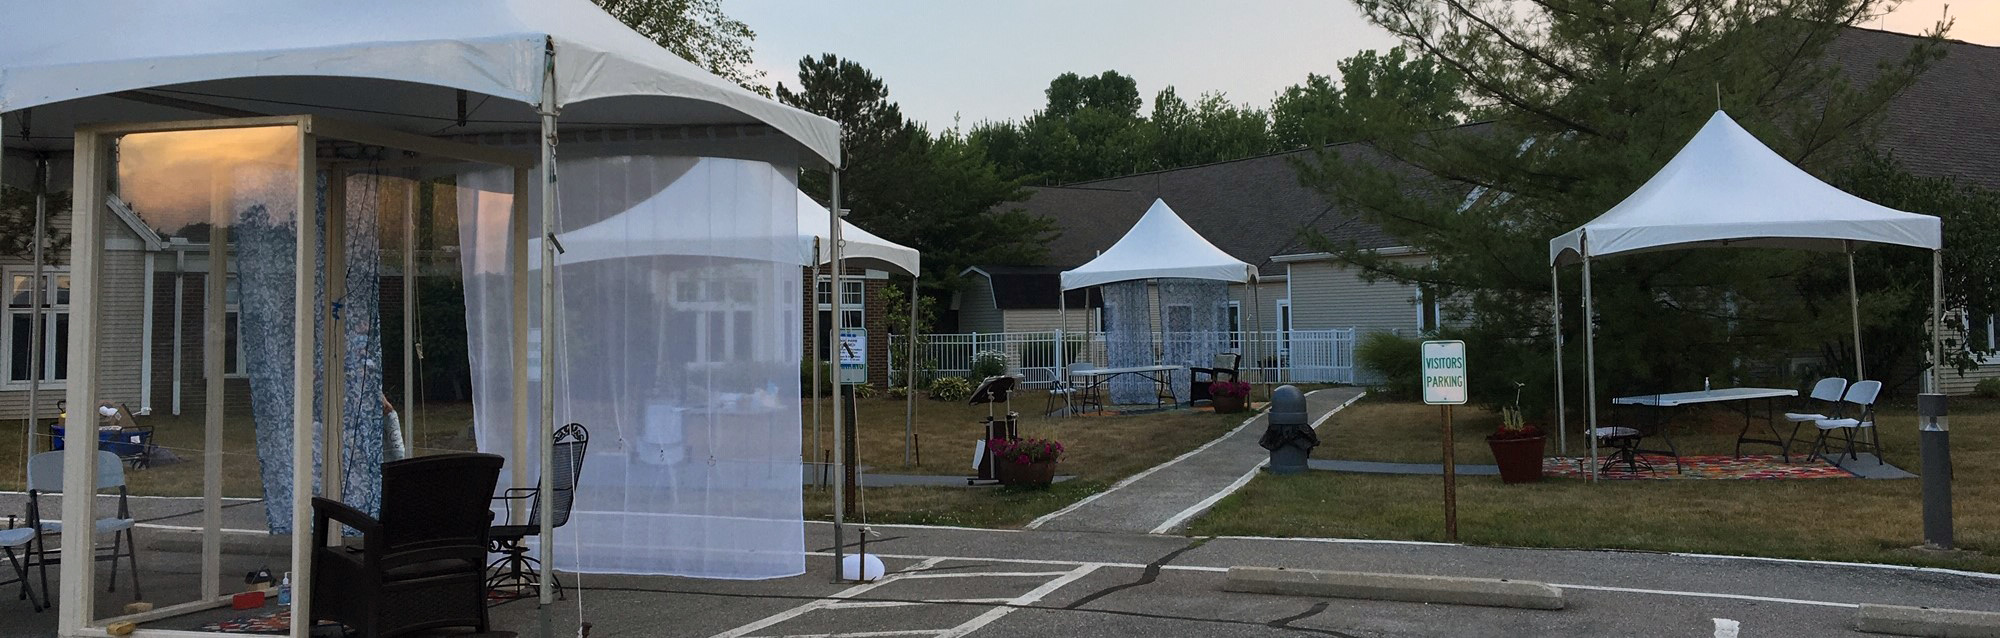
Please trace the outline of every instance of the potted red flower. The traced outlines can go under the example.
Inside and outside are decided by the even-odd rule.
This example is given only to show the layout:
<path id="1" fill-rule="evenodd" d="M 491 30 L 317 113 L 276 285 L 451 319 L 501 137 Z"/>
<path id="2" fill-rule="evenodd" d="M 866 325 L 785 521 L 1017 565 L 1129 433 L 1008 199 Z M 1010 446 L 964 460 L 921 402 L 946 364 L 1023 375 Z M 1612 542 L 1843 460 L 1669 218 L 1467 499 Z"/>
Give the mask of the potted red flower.
<path id="1" fill-rule="evenodd" d="M 992 455 L 996 478 L 1002 485 L 1013 485 L 1046 487 L 1052 483 L 1056 466 L 1063 454 L 1065 448 L 1060 442 L 1048 439 L 1026 438 L 1010 441 L 1003 438 L 988 440 L 987 448 Z"/>
<path id="2" fill-rule="evenodd" d="M 1542 479 L 1543 459 L 1545 444 L 1543 433 L 1533 425 L 1525 425 L 1521 411 L 1517 408 L 1502 408 L 1502 425 L 1500 429 L 1486 438 L 1503 482 L 1509 484 L 1534 482 Z"/>
<path id="3" fill-rule="evenodd" d="M 1238 380 L 1212 382 L 1209 387 L 1211 405 L 1216 413 L 1234 413 L 1243 411 L 1246 407 L 1247 397 L 1252 387 L 1246 382 Z"/>

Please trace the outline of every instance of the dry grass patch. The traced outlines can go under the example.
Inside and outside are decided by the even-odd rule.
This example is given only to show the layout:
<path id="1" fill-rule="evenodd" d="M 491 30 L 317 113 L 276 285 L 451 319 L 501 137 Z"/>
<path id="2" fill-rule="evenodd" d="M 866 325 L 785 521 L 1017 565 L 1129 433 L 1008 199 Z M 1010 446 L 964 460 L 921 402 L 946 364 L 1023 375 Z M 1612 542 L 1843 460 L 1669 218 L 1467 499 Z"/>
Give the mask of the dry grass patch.
<path id="1" fill-rule="evenodd" d="M 2000 409 L 2000 402 L 1955 398 L 1952 408 L 1955 512 L 1959 555 L 1916 554 L 1907 550 L 1922 541 L 1918 480 L 1668 481 L 1615 481 L 1547 480 L 1536 484 L 1505 486 L 1496 477 L 1460 476 L 1460 540 L 1473 544 L 1536 547 L 1614 548 L 1931 565 L 2000 572 Z M 1260 477 L 1195 524 L 1189 533 L 1367 538 L 1442 541 L 1441 481 L 1438 477 L 1368 475 L 1316 472 L 1297 477 Z M 1441 455 L 1439 422 L 1435 406 L 1363 401 L 1333 419 L 1316 457 L 1437 463 Z M 1684 454 L 1730 454 L 1741 416 L 1724 410 L 1708 410 L 1684 421 L 1675 438 Z M 1880 422 L 1889 463 L 1920 473 L 1913 405 L 1884 405 Z M 1468 463 L 1491 463 L 1483 438 L 1498 421 L 1490 413 L 1466 414 L 1457 430 L 1459 459 Z"/>

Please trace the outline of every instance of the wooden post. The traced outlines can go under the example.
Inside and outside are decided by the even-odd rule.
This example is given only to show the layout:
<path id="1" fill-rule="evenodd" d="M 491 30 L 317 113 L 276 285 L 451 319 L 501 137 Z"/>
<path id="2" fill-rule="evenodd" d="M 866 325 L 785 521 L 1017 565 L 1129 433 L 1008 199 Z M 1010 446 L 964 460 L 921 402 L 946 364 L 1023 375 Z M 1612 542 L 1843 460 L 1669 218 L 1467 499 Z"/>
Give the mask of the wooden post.
<path id="1" fill-rule="evenodd" d="M 66 403 L 77 417 L 66 424 L 67 443 L 63 455 L 62 523 L 60 555 L 61 571 L 58 611 L 59 634 L 74 635 L 90 623 L 95 607 L 94 489 L 96 455 L 94 398 L 97 394 L 99 278 L 103 249 L 100 231 L 107 170 L 103 136 L 93 131 L 79 130 L 75 136 L 72 202 L 72 275 L 71 326 Z"/>
<path id="2" fill-rule="evenodd" d="M 344 500 L 345 455 L 344 450 L 345 375 L 346 343 L 342 308 L 346 300 L 346 172 L 337 168 L 326 171 L 324 252 L 325 297 L 319 303 L 324 322 L 322 333 L 323 354 L 321 372 L 324 390 L 321 445 L 322 496 L 334 500 Z M 305 209 L 300 212 L 301 224 L 313 223 L 313 210 Z M 315 174 L 303 174 L 305 181 L 316 181 Z M 338 537 L 329 534 L 328 543 L 338 543 Z M 299 268 L 310 268 L 310 260 Z M 300 321 L 311 321 L 306 316 Z"/>
<path id="3" fill-rule="evenodd" d="M 510 219 L 510 266 L 511 274 L 510 357 L 513 368 L 511 379 L 512 395 L 512 447 L 509 485 L 522 489 L 530 486 L 529 440 L 530 422 L 530 389 L 528 371 L 530 318 L 529 307 L 525 300 L 530 296 L 529 239 L 533 234 L 528 193 L 531 179 L 528 169 L 516 167 L 513 172 L 515 194 L 513 198 Z M 514 525 L 528 524 L 529 508 L 509 508 L 509 519 Z M 545 380 L 548 362 L 543 361 Z M 549 331 L 544 329 L 544 339 L 548 338 Z M 544 260 L 544 269 L 551 266 Z"/>
<path id="4" fill-rule="evenodd" d="M 219 174 L 212 177 L 208 271 L 203 292 L 206 300 L 203 317 L 204 425 L 203 474 L 203 597 L 211 600 L 220 596 L 220 568 L 222 513 L 222 480 L 226 360 L 226 300 L 229 264 L 229 232 L 234 220 L 233 208 L 234 190 L 227 175 Z"/>
<path id="5" fill-rule="evenodd" d="M 315 333 L 313 322 L 316 275 L 314 265 L 318 232 L 312 219 L 316 202 L 316 137 L 308 125 L 300 127 L 298 177 L 300 181 L 294 221 L 297 229 L 294 262 L 295 271 L 293 417 L 293 460 L 291 562 L 293 578 L 293 615 L 298 618 L 310 618 L 312 553 L 310 500 L 313 496 L 313 402 L 316 374 L 312 358 Z M 292 623 L 290 634 L 293 638 L 309 638 L 311 622 Z"/>

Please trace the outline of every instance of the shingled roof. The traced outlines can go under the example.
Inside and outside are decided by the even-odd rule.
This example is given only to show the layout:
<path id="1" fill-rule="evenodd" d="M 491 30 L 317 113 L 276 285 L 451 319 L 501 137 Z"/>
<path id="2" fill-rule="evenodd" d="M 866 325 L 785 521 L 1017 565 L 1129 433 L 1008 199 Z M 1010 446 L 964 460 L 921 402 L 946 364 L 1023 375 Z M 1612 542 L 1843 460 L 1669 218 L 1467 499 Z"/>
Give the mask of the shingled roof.
<path id="1" fill-rule="evenodd" d="M 1301 238 L 1300 229 L 1309 228 L 1334 242 L 1369 249 L 1405 245 L 1374 225 L 1334 208 L 1316 190 L 1300 185 L 1292 160 L 1310 158 L 1311 151 L 1301 150 L 1183 168 L 1171 169 L 1052 187 L 1034 187 L 1025 201 L 1006 205 L 1055 220 L 1062 233 L 1049 247 L 1048 265 L 1055 272 L 1079 266 L 1116 242 L 1157 198 L 1165 200 L 1192 228 L 1230 255 L 1257 266 L 1263 275 L 1283 274 L 1283 265 L 1272 262 L 1274 256 L 1318 252 Z M 1894 154 L 1906 169 L 1923 176 L 1945 176 L 2000 191 L 2000 48 L 1953 41 L 1947 44 L 1947 55 L 1891 102 L 1878 128 L 1877 147 Z M 1831 44 L 1826 55 L 1859 85 L 1879 74 L 1878 64 L 1903 59 L 1918 36 L 1851 27 Z M 1361 142 L 1338 145 L 1349 160 L 1389 161 Z"/>

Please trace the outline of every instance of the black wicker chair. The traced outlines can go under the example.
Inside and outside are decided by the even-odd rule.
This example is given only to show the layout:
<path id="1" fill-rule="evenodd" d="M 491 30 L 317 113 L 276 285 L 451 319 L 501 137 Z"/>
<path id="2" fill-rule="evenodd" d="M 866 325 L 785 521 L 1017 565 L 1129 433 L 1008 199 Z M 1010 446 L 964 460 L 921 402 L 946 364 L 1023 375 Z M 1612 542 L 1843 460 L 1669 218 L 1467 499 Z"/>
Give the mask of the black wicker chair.
<path id="1" fill-rule="evenodd" d="M 1213 382 L 1228 380 L 1233 381 L 1238 379 L 1241 355 L 1236 352 L 1215 354 L 1211 367 L 1190 367 L 1191 383 L 1190 401 L 1212 401 L 1210 386 Z"/>
<path id="2" fill-rule="evenodd" d="M 393 636 L 437 627 L 473 627 L 482 633 L 489 630 L 484 583 L 484 567 L 492 515 L 489 498 L 497 484 L 504 458 L 493 454 L 458 453 L 399 460 L 383 464 L 381 516 L 375 519 L 341 502 L 314 497 L 314 562 L 310 609 L 313 621 L 332 620 L 349 626 L 362 638 Z M 359 548 L 326 545 L 331 521 L 345 524 L 361 533 Z"/>
<path id="3" fill-rule="evenodd" d="M 539 560 L 529 555 L 524 538 L 540 534 L 540 518 L 544 500 L 539 497 L 539 488 L 512 488 L 496 499 L 506 501 L 510 521 L 515 501 L 531 499 L 530 514 L 523 525 L 495 525 L 490 534 L 491 552 L 502 555 L 487 566 L 491 575 L 487 581 L 487 588 L 496 591 L 524 597 L 539 587 Z M 551 483 L 554 494 L 551 515 L 553 526 L 559 528 L 566 524 L 571 514 L 575 489 L 581 473 L 589 438 L 588 429 L 578 423 L 571 423 L 556 431 L 552 448 L 554 473 Z M 560 595 L 560 580 L 554 583 Z"/>

